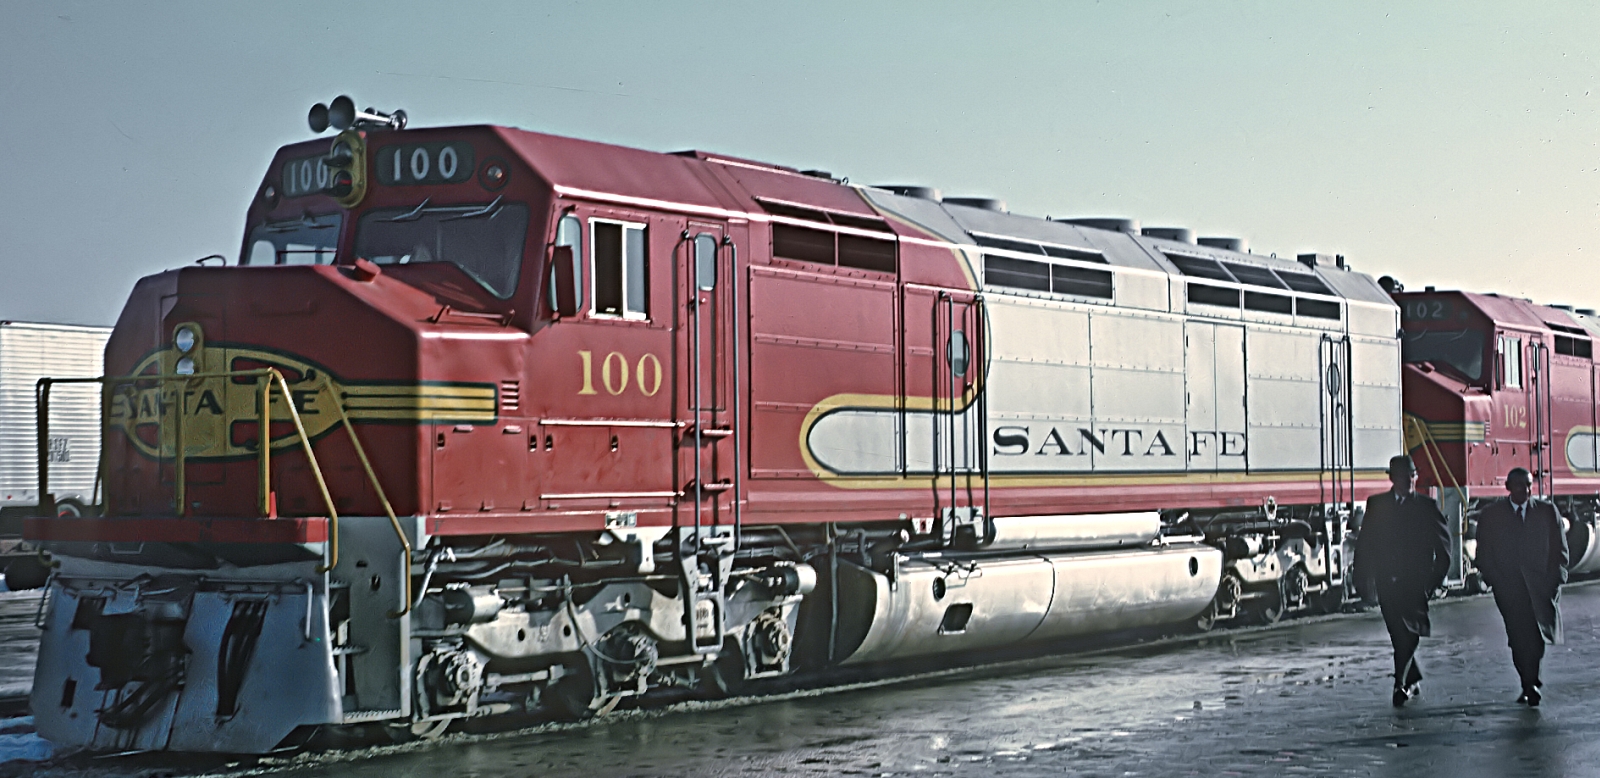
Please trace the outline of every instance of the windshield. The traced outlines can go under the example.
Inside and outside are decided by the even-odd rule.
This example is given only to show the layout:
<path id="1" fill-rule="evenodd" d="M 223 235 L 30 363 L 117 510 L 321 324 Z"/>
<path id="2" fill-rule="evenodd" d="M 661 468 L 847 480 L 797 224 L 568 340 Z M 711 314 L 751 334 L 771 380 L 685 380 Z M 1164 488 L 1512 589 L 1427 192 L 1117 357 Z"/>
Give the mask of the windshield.
<path id="1" fill-rule="evenodd" d="M 340 213 L 322 215 L 307 214 L 300 219 L 262 224 L 253 231 L 248 244 L 249 248 L 241 264 L 254 265 L 288 265 L 333 264 L 342 218 Z"/>
<path id="2" fill-rule="evenodd" d="M 527 205 L 520 203 L 503 203 L 498 199 L 491 203 L 459 206 L 431 206 L 426 202 L 413 208 L 373 210 L 360 218 L 356 238 L 356 255 L 379 264 L 405 264 L 445 262 L 455 265 L 497 297 L 506 298 L 513 293 L 518 279 L 529 217 Z"/>
<path id="3" fill-rule="evenodd" d="M 1438 331 L 1404 332 L 1402 347 L 1404 361 L 1409 363 L 1428 362 L 1450 366 L 1470 380 L 1476 381 L 1482 379 L 1484 351 L 1484 334 L 1476 330 L 1446 330 Z"/>

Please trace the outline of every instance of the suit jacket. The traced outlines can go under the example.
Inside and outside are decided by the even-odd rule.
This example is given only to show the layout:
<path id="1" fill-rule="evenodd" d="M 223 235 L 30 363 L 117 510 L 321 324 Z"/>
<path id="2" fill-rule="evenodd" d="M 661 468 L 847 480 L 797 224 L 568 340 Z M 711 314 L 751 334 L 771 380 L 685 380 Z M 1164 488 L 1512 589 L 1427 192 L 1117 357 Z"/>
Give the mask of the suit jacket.
<path id="1" fill-rule="evenodd" d="M 1445 519 L 1434 500 L 1419 493 L 1408 494 L 1398 505 L 1393 491 L 1370 496 L 1356 543 L 1355 560 L 1360 578 L 1376 582 L 1381 590 L 1422 593 L 1424 612 L 1426 607 L 1425 595 L 1442 585 L 1450 566 L 1449 537 Z"/>
<path id="2" fill-rule="evenodd" d="M 1476 565 L 1483 580 L 1501 595 L 1512 594 L 1514 599 L 1507 601 L 1514 607 L 1525 605 L 1534 615 L 1547 642 L 1558 642 L 1561 637 L 1558 603 L 1559 586 L 1567 580 L 1568 545 L 1561 517 L 1555 506 L 1548 502 L 1530 499 L 1526 505 L 1526 518 L 1519 518 L 1509 500 L 1504 498 L 1482 509 L 1478 517 Z"/>

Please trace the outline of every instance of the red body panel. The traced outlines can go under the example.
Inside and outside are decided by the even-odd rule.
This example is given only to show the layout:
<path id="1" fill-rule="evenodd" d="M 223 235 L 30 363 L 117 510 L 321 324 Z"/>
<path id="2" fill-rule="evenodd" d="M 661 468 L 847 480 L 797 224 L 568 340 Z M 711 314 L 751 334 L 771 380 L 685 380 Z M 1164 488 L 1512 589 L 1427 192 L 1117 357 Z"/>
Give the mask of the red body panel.
<path id="1" fill-rule="evenodd" d="M 431 533 L 472 535 L 599 530 L 609 513 L 634 512 L 639 525 L 687 521 L 698 492 L 705 522 L 731 522 L 736 490 L 746 524 L 879 521 L 929 515 L 952 502 L 949 480 L 911 477 L 889 481 L 820 477 L 799 445 L 807 415 L 830 396 L 861 395 L 891 406 L 933 397 L 929 308 L 936 289 L 967 300 L 976 286 L 967 264 L 936 235 L 895 217 L 885 219 L 850 187 L 782 168 L 695 153 L 668 155 L 503 128 L 466 127 L 368 134 L 369 160 L 382 160 L 394 144 L 469 141 L 479 172 L 456 184 L 370 186 L 363 202 L 344 216 L 337 266 L 189 268 L 144 279 L 134 291 L 108 348 L 108 375 L 150 371 L 180 323 L 197 323 L 226 364 L 204 364 L 205 371 L 278 365 L 306 395 L 318 462 L 340 514 L 378 515 L 384 512 L 347 435 L 315 388 L 323 373 L 336 385 L 390 504 L 398 515 L 424 515 Z M 256 458 L 241 446 L 255 441 L 248 386 L 239 385 L 222 405 L 234 455 L 188 457 L 186 506 L 174 506 L 174 458 L 152 453 L 161 431 L 114 428 L 105 441 L 109 520 L 52 530 L 76 535 L 106 531 L 123 517 L 200 516 L 247 520 L 260 516 Z M 376 276 L 354 269 L 357 222 L 373 209 L 491 202 L 496 198 L 528 204 L 529 226 L 515 291 L 502 300 L 449 264 L 384 265 Z M 1067 513 L 1316 503 L 1329 499 L 1329 486 L 1304 475 L 1190 476 L 1178 473 L 991 483 L 986 497 L 991 514 Z M 549 311 L 549 258 L 563 214 L 644 225 L 649 263 L 647 317 L 558 316 Z M 799 204 L 849 220 L 878 220 L 900 238 L 897 272 L 811 266 L 773 257 L 774 204 Z M 283 165 L 325 151 L 324 139 L 281 149 L 249 213 L 246 234 L 261 224 L 341 211 L 327 195 L 281 198 Z M 327 515 L 308 460 L 297 446 L 274 444 L 272 480 L 277 514 L 295 518 Z M 722 284 L 707 293 L 691 284 L 691 236 L 705 234 L 734 249 L 720 254 Z M 214 413 L 199 391 L 182 402 L 186 418 Z M 274 408 L 274 440 L 290 441 L 286 407 Z M 955 491 L 957 505 L 974 501 L 983 485 L 964 481 Z M 185 519 L 156 534 L 200 538 Z M 492 187 L 483 173 L 491 163 L 506 166 L 507 178 Z M 1357 498 L 1386 487 L 1368 473 L 1357 485 Z M 1407 393 L 1430 379 L 1407 373 Z M 446 413 L 428 404 L 460 402 Z"/>

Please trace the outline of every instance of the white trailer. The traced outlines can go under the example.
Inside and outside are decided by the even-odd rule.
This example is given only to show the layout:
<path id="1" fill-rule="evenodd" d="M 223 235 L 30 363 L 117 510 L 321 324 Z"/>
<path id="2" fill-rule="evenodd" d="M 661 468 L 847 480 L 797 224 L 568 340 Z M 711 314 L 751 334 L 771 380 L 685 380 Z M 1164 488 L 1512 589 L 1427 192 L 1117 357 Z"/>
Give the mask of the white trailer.
<path id="1" fill-rule="evenodd" d="M 0 321 L 0 567 L 6 568 L 6 580 L 13 586 L 34 581 L 37 566 L 30 549 L 19 545 L 21 518 L 36 513 L 39 503 L 36 385 L 41 377 L 94 377 L 102 375 L 104 351 L 112 329 L 106 327 Z M 100 390 L 97 384 L 62 384 L 51 389 L 48 447 L 50 490 L 56 497 L 58 514 L 81 515 L 94 509 L 97 498 L 96 482 L 101 443 Z"/>

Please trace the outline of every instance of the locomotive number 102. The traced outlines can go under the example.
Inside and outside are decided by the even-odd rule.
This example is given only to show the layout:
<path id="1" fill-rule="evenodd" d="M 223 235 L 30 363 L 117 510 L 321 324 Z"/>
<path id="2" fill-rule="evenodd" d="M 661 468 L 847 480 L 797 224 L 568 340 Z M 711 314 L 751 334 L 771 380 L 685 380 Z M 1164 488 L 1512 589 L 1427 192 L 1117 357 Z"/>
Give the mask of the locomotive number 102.
<path id="1" fill-rule="evenodd" d="M 1525 429 L 1527 425 L 1528 410 L 1526 406 L 1504 405 L 1503 412 L 1505 423 L 1508 428 L 1518 428 Z"/>
<path id="2" fill-rule="evenodd" d="M 1438 321 L 1450 319 L 1451 314 L 1451 307 L 1443 300 L 1414 300 L 1405 302 L 1402 308 L 1402 317 L 1407 320 L 1431 320 Z"/>

